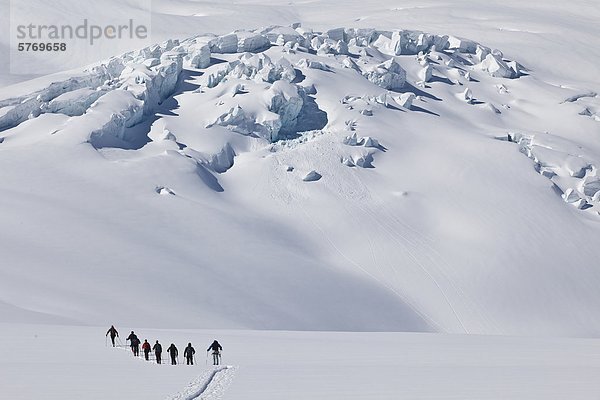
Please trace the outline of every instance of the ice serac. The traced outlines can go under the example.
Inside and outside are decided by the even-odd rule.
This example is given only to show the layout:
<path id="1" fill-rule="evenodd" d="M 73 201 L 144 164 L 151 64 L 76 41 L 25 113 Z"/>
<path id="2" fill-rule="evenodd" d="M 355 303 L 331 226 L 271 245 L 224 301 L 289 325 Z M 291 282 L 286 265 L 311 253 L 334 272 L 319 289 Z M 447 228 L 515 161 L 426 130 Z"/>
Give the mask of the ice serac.
<path id="1" fill-rule="evenodd" d="M 489 48 L 479 45 L 477 45 L 475 54 L 475 58 L 479 61 L 477 62 L 483 62 L 488 55 L 492 53 L 491 52 Z"/>
<path id="2" fill-rule="evenodd" d="M 425 33 L 420 31 L 406 30 L 400 30 L 391 32 L 361 32 L 362 35 L 367 34 L 367 36 L 356 40 L 371 42 L 374 40 L 373 45 L 385 54 L 398 56 L 401 55 L 416 55 L 422 52 L 430 52 L 434 46 L 437 51 L 442 51 L 447 49 L 449 45 L 448 36 L 441 36 Z"/>
<path id="3" fill-rule="evenodd" d="M 222 126 L 242 135 L 255 135 L 272 142 L 277 140 L 282 125 L 279 114 L 273 113 L 258 118 L 254 113 L 246 112 L 241 106 L 237 105 L 221 115 L 212 123 L 207 125 L 206 128 L 210 128 L 216 125 Z"/>
<path id="4" fill-rule="evenodd" d="M 207 129 L 215 125 L 226 127 L 240 134 L 249 135 L 254 133 L 264 137 L 271 137 L 272 135 L 271 129 L 267 129 L 267 126 L 257 124 L 254 117 L 246 113 L 244 109 L 238 105 L 231 108 L 226 112 L 221 115 L 212 123 L 207 125 Z"/>
<path id="5" fill-rule="evenodd" d="M 237 31 L 236 33 L 238 40 L 237 52 L 255 52 L 266 49 L 270 46 L 270 42 L 268 38 L 261 34 L 253 32 L 243 31 Z"/>
<path id="6" fill-rule="evenodd" d="M 106 93 L 106 90 L 99 88 L 95 90 L 90 88 L 82 88 L 65 93 L 55 98 L 48 103 L 42 104 L 40 108 L 44 113 L 59 113 L 71 116 L 76 116 L 84 114 L 87 109 L 99 98 Z"/>
<path id="7" fill-rule="evenodd" d="M 505 62 L 504 62 L 500 56 L 488 53 L 483 60 L 480 65 L 481 69 L 489 74 L 494 77 L 514 79 L 519 77 L 520 73 L 516 65 L 510 66 Z"/>
<path id="8" fill-rule="evenodd" d="M 208 161 L 208 166 L 214 171 L 218 173 L 222 173 L 227 171 L 229 169 L 234 165 L 234 161 L 236 154 L 234 150 L 230 144 L 226 143 L 224 147 L 218 152 L 212 155 Z"/>
<path id="9" fill-rule="evenodd" d="M 279 41 L 285 43 L 289 42 L 301 45 L 304 45 L 306 39 L 298 31 L 291 27 L 275 26 L 263 29 L 260 33 L 264 35 L 268 38 L 271 43 L 275 44 Z"/>
<path id="10" fill-rule="evenodd" d="M 293 132 L 297 124 L 298 118 L 304 104 L 303 97 L 299 91 L 299 87 L 283 80 L 280 80 L 275 82 L 267 92 L 267 96 L 269 103 L 269 111 L 276 113 L 280 119 L 280 131 L 275 132 L 275 136 L 271 138 L 271 142 L 277 140 L 280 132 L 284 134 Z"/>
<path id="11" fill-rule="evenodd" d="M 48 110 L 52 110 L 48 103 L 62 95 L 69 92 L 81 89 L 90 88 L 95 89 L 102 86 L 104 82 L 118 76 L 123 68 L 123 64 L 122 60 L 114 59 L 107 63 L 93 68 L 82 75 L 55 82 L 36 92 L 20 97 L 8 99 L 0 101 L 0 131 L 6 129 L 13 127 L 18 125 L 32 116 L 36 117 Z"/>
<path id="12" fill-rule="evenodd" d="M 466 39 L 453 36 L 448 36 L 448 49 L 452 50 L 456 50 L 463 53 L 471 54 L 475 54 L 477 49 L 478 44 L 474 41 Z"/>
<path id="13" fill-rule="evenodd" d="M 195 43 L 190 46 L 186 59 L 190 66 L 197 68 L 205 68 L 209 66 L 210 62 L 211 54 L 209 45 L 205 43 Z"/>
<path id="14" fill-rule="evenodd" d="M 433 72 L 433 68 L 431 64 L 427 63 L 426 65 L 422 67 L 418 74 L 419 79 L 423 81 L 424 82 L 428 82 L 431 80 Z"/>
<path id="15" fill-rule="evenodd" d="M 389 60 L 377 65 L 362 73 L 369 81 L 385 89 L 392 90 L 397 90 L 402 88 L 406 81 L 406 71 L 393 59 Z"/>
<path id="16" fill-rule="evenodd" d="M 414 101 L 416 97 L 414 93 L 410 92 L 406 93 L 404 93 L 399 96 L 396 100 L 397 103 L 402 107 L 407 109 L 411 109 L 413 101 Z"/>
<path id="17" fill-rule="evenodd" d="M 583 146 L 576 142 L 555 136 L 551 134 L 537 134 L 515 133 L 511 132 L 509 135 L 512 141 L 517 143 L 521 152 L 535 162 L 534 167 L 539 173 L 552 181 L 556 190 L 560 192 L 564 201 L 582 210 L 596 210 L 600 203 L 600 180 L 597 175 L 598 171 L 597 166 L 600 162 L 596 157 L 591 157 Z"/>
<path id="18" fill-rule="evenodd" d="M 342 27 L 338 28 L 335 28 L 331 29 L 326 32 L 326 36 L 330 39 L 336 42 L 339 41 L 345 42 L 347 40 L 346 38 L 345 29 Z"/>
<path id="19" fill-rule="evenodd" d="M 278 80 L 284 80 L 290 82 L 294 80 L 296 73 L 290 62 L 286 59 L 282 58 L 275 63 L 272 62 L 271 58 L 263 54 L 244 53 L 236 60 L 228 63 L 211 74 L 207 78 L 206 84 L 208 88 L 216 87 L 224 80 L 231 78 L 273 83 Z"/>
<path id="20" fill-rule="evenodd" d="M 155 67 L 149 68 L 142 64 L 129 64 L 122 72 L 120 78 L 120 88 L 129 91 L 135 95 L 135 97 L 143 101 L 144 107 L 144 112 L 148 114 L 160 103 L 166 98 L 172 94 L 175 89 L 182 67 L 182 55 L 172 52 L 166 52 L 161 57 L 161 63 Z"/>
<path id="21" fill-rule="evenodd" d="M 155 45 L 136 51 L 127 53 L 90 68 L 81 75 L 53 83 L 41 90 L 26 97 L 6 100 L 0 103 L 0 107 L 7 109 L 0 117 L 0 130 L 16 126 L 27 119 L 46 113 L 61 113 L 71 116 L 83 115 L 99 98 L 116 89 L 126 90 L 141 102 L 144 114 L 149 114 L 160 103 L 174 92 L 183 66 L 183 60 L 188 50 L 176 40 L 171 40 L 159 45 Z M 117 116 L 122 111 L 123 115 L 136 114 L 128 105 L 123 110 L 117 110 Z M 102 129 L 107 132 L 116 132 L 114 129 Z M 120 118 L 116 118 L 114 123 L 119 124 Z"/>
<path id="22" fill-rule="evenodd" d="M 89 138 L 89 142 L 96 148 L 111 147 L 126 147 L 133 139 L 125 136 L 126 129 L 139 123 L 143 119 L 144 113 L 144 102 L 136 98 L 133 93 L 125 90 L 119 90 L 108 93 L 95 103 L 92 111 L 84 116 L 83 122 L 93 119 L 95 123 L 100 125 L 100 128 L 92 131 Z"/>
<path id="23" fill-rule="evenodd" d="M 331 67 L 325 63 L 320 61 L 316 61 L 307 59 L 301 59 L 297 64 L 298 67 L 302 68 L 319 69 L 317 70 L 330 71 Z"/>
<path id="24" fill-rule="evenodd" d="M 391 44 L 393 52 L 397 55 L 404 55 L 406 54 L 413 55 L 429 49 L 432 43 L 433 37 L 422 32 L 410 31 L 396 31 L 392 33 Z"/>
<path id="25" fill-rule="evenodd" d="M 211 52 L 218 53 L 236 53 L 238 50 L 238 36 L 234 32 L 229 34 L 220 36 L 210 41 L 210 48 Z"/>

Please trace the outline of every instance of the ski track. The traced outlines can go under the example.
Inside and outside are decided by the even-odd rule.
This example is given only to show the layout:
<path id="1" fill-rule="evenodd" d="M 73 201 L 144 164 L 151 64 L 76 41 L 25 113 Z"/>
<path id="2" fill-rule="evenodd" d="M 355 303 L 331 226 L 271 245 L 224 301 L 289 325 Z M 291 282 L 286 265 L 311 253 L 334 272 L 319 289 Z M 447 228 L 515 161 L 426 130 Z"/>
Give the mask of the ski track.
<path id="1" fill-rule="evenodd" d="M 193 381 L 184 389 L 179 393 L 169 397 L 165 400 L 191 400 L 195 399 L 210 400 L 214 400 L 221 399 L 226 389 L 231 382 L 237 368 L 233 366 L 220 366 L 206 371 Z"/>

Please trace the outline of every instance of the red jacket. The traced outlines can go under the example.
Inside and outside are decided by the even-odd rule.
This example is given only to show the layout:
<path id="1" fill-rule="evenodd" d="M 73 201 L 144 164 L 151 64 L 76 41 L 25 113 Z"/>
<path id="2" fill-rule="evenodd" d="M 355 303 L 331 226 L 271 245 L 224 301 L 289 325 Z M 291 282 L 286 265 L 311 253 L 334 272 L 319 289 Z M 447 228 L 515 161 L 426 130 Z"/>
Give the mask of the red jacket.
<path id="1" fill-rule="evenodd" d="M 144 350 L 148 350 L 148 352 L 151 348 L 150 344 L 148 342 L 144 342 L 142 346 L 143 351 Z"/>

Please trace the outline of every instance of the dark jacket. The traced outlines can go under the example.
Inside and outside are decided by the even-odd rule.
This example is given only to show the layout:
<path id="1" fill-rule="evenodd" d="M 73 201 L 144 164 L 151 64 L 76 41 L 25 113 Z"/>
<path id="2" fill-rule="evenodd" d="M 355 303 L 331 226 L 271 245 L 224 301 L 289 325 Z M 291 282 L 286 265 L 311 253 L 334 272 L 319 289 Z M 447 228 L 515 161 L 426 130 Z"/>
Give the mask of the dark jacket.
<path id="1" fill-rule="evenodd" d="M 162 346 L 158 343 L 156 343 L 152 348 L 155 352 L 156 353 L 162 353 Z"/>
<path id="2" fill-rule="evenodd" d="M 128 340 L 132 342 L 133 343 L 134 341 L 138 341 L 139 342 L 138 336 L 133 333 L 131 333 L 127 338 L 126 340 Z"/>
<path id="3" fill-rule="evenodd" d="M 213 350 L 213 352 L 217 352 L 220 350 L 222 350 L 222 346 L 215 340 L 209 347 L 207 350 L 208 351 Z"/>
<path id="4" fill-rule="evenodd" d="M 191 346 L 187 346 L 184 350 L 184 356 L 187 357 L 192 357 L 195 353 L 195 349 Z"/>
<path id="5" fill-rule="evenodd" d="M 171 355 L 172 356 L 177 356 L 178 354 L 178 350 L 172 343 L 167 350 Z"/>
<path id="6" fill-rule="evenodd" d="M 132 334 L 130 334 L 126 340 L 129 340 L 132 347 L 138 346 L 140 343 L 141 342 L 137 336 L 138 335 Z"/>
<path id="7" fill-rule="evenodd" d="M 117 330 L 113 327 L 111 326 L 107 332 L 106 335 L 107 337 L 110 334 L 111 337 L 117 337 L 119 336 Z"/>

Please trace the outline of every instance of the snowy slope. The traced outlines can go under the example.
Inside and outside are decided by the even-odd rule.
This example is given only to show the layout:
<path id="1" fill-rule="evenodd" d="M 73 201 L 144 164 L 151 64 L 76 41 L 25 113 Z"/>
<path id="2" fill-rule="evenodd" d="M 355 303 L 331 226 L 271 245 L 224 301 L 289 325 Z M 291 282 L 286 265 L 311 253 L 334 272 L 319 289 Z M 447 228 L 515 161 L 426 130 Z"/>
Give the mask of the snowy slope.
<path id="1" fill-rule="evenodd" d="M 499 334 L 597 335 L 600 330 L 598 275 L 600 133 L 597 70 L 597 24 L 577 22 L 598 20 L 598 11 L 585 2 L 571 9 L 549 2 L 532 9 L 516 1 L 490 5 L 456 1 L 450 3 L 380 2 L 375 6 L 334 2 L 295 3 L 274 7 L 252 3 L 212 5 L 194 2 L 159 3 L 155 8 L 155 40 L 180 39 L 87 68 L 8 86 L 0 90 L 0 234 L 3 258 L 0 268 L 0 313 L 4 321 L 97 325 L 113 322 L 156 327 L 315 330 L 461 332 Z M 394 34 L 399 29 L 420 30 L 432 36 L 409 33 Z M 205 35 L 224 35 L 236 29 L 246 29 L 235 37 Z M 296 31 L 287 25 L 295 20 L 303 23 Z M 314 170 L 320 180 L 305 179 Z M 205 45 L 212 53 L 207 66 Z"/>

